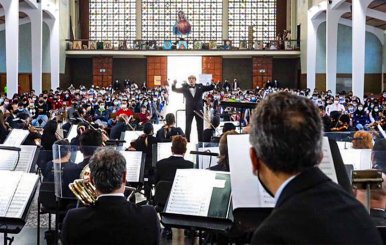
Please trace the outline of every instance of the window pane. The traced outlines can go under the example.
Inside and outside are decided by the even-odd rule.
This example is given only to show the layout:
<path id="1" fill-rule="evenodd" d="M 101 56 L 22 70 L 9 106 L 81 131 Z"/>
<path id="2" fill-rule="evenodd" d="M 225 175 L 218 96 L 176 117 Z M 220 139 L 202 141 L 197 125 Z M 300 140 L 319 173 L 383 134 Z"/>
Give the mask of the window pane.
<path id="1" fill-rule="evenodd" d="M 90 17 L 89 26 L 90 38 L 94 40 L 103 41 L 107 39 L 111 41 L 126 40 L 134 40 L 136 36 L 136 27 L 135 23 L 136 17 L 136 7 L 135 0 L 116 0 L 112 1 L 100 0 L 89 0 L 89 11 Z"/>
<path id="2" fill-rule="evenodd" d="M 264 41 L 273 40 L 276 38 L 276 0 L 229 0 L 229 37 L 233 42 L 234 46 L 238 46 L 240 40 L 248 40 L 248 26 L 253 26 L 253 39 L 256 40 L 256 39 Z"/>

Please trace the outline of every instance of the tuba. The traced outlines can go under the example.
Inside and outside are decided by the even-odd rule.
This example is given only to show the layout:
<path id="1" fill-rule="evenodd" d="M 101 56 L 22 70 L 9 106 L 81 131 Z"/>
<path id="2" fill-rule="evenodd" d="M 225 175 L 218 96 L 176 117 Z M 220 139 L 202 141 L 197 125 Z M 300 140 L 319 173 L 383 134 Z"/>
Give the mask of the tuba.
<path id="1" fill-rule="evenodd" d="M 89 206 L 94 204 L 97 198 L 96 188 L 95 187 L 90 181 L 90 170 L 89 165 L 86 165 L 83 169 L 80 175 L 80 179 L 77 179 L 73 181 L 73 182 L 69 184 L 69 188 L 78 200 L 80 200 L 85 206 Z"/>

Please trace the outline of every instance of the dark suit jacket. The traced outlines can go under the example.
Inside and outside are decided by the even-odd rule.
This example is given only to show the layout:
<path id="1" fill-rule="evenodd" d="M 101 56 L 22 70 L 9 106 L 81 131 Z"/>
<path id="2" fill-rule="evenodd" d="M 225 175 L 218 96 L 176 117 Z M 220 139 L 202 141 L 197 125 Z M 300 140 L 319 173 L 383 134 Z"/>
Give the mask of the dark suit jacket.
<path id="1" fill-rule="evenodd" d="M 63 244 L 153 244 L 158 244 L 160 229 L 158 217 L 153 207 L 147 206 L 139 206 L 126 201 L 124 197 L 100 197 L 94 206 L 71 209 L 67 214 L 63 222 L 62 235 Z"/>
<path id="2" fill-rule="evenodd" d="M 173 83 L 172 87 L 172 91 L 179 93 L 183 93 L 184 96 L 186 100 L 185 106 L 186 104 L 186 113 L 187 113 L 193 114 L 194 109 L 195 110 L 199 112 L 203 109 L 203 101 L 202 96 L 204 92 L 210 91 L 214 89 L 215 87 L 216 86 L 212 85 L 205 86 L 201 84 L 197 84 L 195 85 L 196 89 L 195 96 L 193 97 L 189 89 L 189 86 L 185 84 L 180 88 L 176 88 L 176 87 Z"/>
<path id="3" fill-rule="evenodd" d="M 271 215 L 258 227 L 253 236 L 251 244 L 342 244 L 382 244 L 380 236 L 370 218 L 363 205 L 358 202 L 354 197 L 345 191 L 338 185 L 334 183 L 316 167 L 304 171 L 287 184 L 282 192 Z"/>
<path id="4" fill-rule="evenodd" d="M 386 226 L 386 212 L 384 210 L 372 209 L 370 211 L 370 215 L 372 220 L 376 226 Z"/>
<path id="5" fill-rule="evenodd" d="M 169 158 L 163 159 L 157 162 L 156 167 L 156 183 L 159 181 L 168 181 L 173 182 L 176 172 L 177 169 L 186 169 L 193 168 L 194 165 L 193 162 L 186 160 L 182 157 L 170 156 Z"/>

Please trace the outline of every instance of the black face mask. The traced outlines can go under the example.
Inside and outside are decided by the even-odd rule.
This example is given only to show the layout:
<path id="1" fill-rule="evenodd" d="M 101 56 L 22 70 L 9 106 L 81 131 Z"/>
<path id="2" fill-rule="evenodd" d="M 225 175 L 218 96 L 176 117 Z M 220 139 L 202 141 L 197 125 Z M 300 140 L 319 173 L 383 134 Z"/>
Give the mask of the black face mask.
<path id="1" fill-rule="evenodd" d="M 259 176 L 259 172 L 257 170 L 257 176 L 260 183 L 266 192 L 273 198 L 274 198 L 274 194 L 269 190 L 260 178 Z"/>

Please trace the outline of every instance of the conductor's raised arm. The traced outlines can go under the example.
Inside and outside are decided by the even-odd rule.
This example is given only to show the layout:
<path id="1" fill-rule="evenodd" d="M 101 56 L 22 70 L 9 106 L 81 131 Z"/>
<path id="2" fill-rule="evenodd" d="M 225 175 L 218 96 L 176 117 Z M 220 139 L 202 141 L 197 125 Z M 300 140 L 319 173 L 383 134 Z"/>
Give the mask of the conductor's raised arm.
<path id="1" fill-rule="evenodd" d="M 176 88 L 177 80 L 174 80 L 172 86 L 172 91 L 175 92 L 179 93 L 183 93 L 183 89 L 181 88 Z"/>

